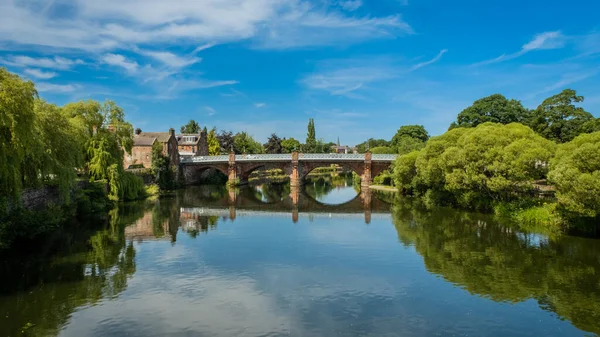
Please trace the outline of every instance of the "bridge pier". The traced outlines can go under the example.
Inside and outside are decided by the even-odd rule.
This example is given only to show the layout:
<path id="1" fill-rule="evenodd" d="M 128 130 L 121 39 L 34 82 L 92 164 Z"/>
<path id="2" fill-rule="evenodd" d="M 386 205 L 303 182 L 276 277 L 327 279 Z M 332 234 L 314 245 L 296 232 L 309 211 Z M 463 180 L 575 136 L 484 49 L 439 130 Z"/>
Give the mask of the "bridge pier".
<path id="1" fill-rule="evenodd" d="M 302 167 L 300 163 L 299 162 L 299 153 L 295 151 L 293 152 L 292 153 L 291 170 L 290 179 L 290 185 L 292 188 L 295 187 L 299 187 L 303 185 L 304 181 L 302 171 Z"/>

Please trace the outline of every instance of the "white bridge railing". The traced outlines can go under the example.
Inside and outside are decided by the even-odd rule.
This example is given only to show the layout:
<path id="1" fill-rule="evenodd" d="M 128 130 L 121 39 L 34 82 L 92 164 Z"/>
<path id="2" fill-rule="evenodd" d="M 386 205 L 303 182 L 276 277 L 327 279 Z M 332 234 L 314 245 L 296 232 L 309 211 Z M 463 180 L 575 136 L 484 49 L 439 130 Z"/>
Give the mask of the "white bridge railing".
<path id="1" fill-rule="evenodd" d="M 307 154 L 301 153 L 299 156 L 299 161 L 365 161 L 365 154 Z M 286 162 L 292 160 L 292 154 L 250 154 L 246 155 L 235 155 L 235 162 L 252 162 L 273 161 Z M 181 163 L 225 163 L 229 162 L 229 155 L 221 155 L 217 156 L 181 156 Z M 393 154 L 372 154 L 371 161 L 387 162 L 391 162 L 396 159 L 397 155 Z"/>

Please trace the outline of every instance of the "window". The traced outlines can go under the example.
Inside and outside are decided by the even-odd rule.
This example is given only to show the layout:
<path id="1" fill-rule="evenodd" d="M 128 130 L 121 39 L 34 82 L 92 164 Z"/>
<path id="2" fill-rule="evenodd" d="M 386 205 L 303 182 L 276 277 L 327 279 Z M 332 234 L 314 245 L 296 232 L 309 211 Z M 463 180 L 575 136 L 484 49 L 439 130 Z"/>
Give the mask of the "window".
<path id="1" fill-rule="evenodd" d="M 196 141 L 196 137 L 192 136 L 184 136 L 183 139 L 184 142 L 194 142 Z"/>

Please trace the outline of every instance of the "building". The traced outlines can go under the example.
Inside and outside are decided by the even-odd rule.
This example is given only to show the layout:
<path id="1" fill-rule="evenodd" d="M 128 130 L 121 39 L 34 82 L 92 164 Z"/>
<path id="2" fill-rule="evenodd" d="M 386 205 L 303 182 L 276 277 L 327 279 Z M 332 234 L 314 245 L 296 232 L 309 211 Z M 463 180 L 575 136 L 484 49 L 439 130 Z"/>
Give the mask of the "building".
<path id="1" fill-rule="evenodd" d="M 334 145 L 331 148 L 333 153 L 342 154 L 358 153 L 356 148 L 352 148 L 348 146 L 344 146 Z"/>
<path id="2" fill-rule="evenodd" d="M 207 156 L 208 154 L 207 135 L 202 131 L 198 134 L 182 134 L 176 135 L 177 140 L 178 144 L 178 151 L 180 156 L 189 156 L 194 155 Z"/>
<path id="3" fill-rule="evenodd" d="M 124 168 L 150 168 L 152 164 L 152 148 L 155 143 L 161 143 L 164 155 L 168 156 L 172 165 L 179 165 L 180 156 L 179 156 L 177 140 L 174 129 L 170 128 L 169 132 L 143 132 L 139 129 L 137 129 L 133 138 L 134 143 L 132 149 L 131 154 L 126 153 L 124 160 Z"/>

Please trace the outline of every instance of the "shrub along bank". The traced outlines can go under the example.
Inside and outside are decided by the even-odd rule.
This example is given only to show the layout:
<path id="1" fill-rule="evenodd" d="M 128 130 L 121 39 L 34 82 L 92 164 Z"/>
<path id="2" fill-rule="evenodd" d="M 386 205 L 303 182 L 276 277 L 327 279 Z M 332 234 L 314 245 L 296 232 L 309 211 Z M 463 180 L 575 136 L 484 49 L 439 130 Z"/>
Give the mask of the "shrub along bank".
<path id="1" fill-rule="evenodd" d="M 424 148 L 398 157 L 394 165 L 395 184 L 403 194 L 421 196 L 427 203 L 479 210 L 493 211 L 528 226 L 537 225 L 555 230 L 570 228 L 586 231 L 594 230 L 599 221 L 600 205 L 600 132 L 580 135 L 570 142 L 559 145 L 539 135 L 528 127 L 518 123 L 507 124 L 485 123 L 474 127 L 453 129 L 440 136 L 429 139 Z M 541 179 L 547 179 L 557 187 L 557 201 L 537 197 L 535 182 Z"/>

